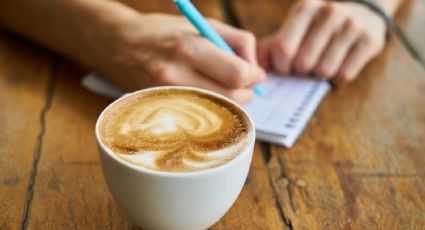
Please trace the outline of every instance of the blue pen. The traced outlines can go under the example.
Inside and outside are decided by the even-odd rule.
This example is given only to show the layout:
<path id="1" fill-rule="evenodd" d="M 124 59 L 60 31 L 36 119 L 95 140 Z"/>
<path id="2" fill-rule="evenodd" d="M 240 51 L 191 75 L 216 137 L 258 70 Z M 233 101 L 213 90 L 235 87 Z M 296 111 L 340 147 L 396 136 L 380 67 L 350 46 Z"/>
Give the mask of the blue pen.
<path id="1" fill-rule="evenodd" d="M 223 39 L 209 24 L 201 14 L 189 0 L 173 0 L 182 14 L 187 17 L 190 22 L 197 28 L 201 35 L 225 51 L 231 54 L 236 55 L 235 53 Z M 253 90 L 257 95 L 261 96 L 265 96 L 264 90 L 258 86 L 254 86 Z"/>

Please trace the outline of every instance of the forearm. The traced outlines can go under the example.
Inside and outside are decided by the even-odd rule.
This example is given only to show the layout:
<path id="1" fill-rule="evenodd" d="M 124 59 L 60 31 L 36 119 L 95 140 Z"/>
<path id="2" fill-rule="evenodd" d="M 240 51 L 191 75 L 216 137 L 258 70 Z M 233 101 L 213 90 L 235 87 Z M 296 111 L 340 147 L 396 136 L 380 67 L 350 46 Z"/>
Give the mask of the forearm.
<path id="1" fill-rule="evenodd" d="M 62 53 L 67 56 L 87 64 L 91 64 L 91 58 L 88 54 L 97 52 L 95 43 L 104 38 L 117 35 L 112 32 L 126 21 L 135 16 L 136 12 L 129 8 L 119 3 L 113 1 L 97 0 L 76 0 L 56 1 L 24 0 L 3 0 L 0 9 L 0 24 L 5 27 L 17 33 L 25 36 L 43 45 Z"/>
<path id="2" fill-rule="evenodd" d="M 389 16 L 393 17 L 396 13 L 399 8 L 404 1 L 405 0 L 371 0 L 384 10 L 384 12 L 388 14 Z"/>

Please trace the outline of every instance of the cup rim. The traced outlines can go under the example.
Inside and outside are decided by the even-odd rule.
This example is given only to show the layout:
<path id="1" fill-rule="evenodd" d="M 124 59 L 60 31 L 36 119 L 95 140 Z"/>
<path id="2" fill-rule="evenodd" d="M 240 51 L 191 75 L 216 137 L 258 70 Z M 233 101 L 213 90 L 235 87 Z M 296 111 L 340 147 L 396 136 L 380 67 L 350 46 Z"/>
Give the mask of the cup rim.
<path id="1" fill-rule="evenodd" d="M 100 151 L 100 154 L 106 154 L 114 160 L 128 168 L 135 171 L 152 175 L 166 177 L 190 177 L 211 174 L 225 169 L 230 167 L 240 161 L 246 155 L 253 151 L 253 148 L 255 144 L 256 136 L 256 132 L 254 124 L 250 116 L 243 107 L 232 100 L 218 93 L 208 90 L 200 88 L 188 86 L 157 86 L 139 90 L 129 93 L 124 94 L 104 108 L 101 113 L 98 117 L 96 123 L 95 130 L 96 138 L 98 145 L 104 151 Z M 224 164 L 214 167 L 200 170 L 196 171 L 182 172 L 162 171 L 146 168 L 132 164 L 124 160 L 119 157 L 107 146 L 103 142 L 100 136 L 99 131 L 100 122 L 102 119 L 105 113 L 111 106 L 120 101 L 126 98 L 139 93 L 157 90 L 162 90 L 165 89 L 178 89 L 199 91 L 203 93 L 209 94 L 220 98 L 227 101 L 241 110 L 246 115 L 251 126 L 251 132 L 250 139 L 246 148 L 246 149 L 239 154 L 234 158 Z"/>

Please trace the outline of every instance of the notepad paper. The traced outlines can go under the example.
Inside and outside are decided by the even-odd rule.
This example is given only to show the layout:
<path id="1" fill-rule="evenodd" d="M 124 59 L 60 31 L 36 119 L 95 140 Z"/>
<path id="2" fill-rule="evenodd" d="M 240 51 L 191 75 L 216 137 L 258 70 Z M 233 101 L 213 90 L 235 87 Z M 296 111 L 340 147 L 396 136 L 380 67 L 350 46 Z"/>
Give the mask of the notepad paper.
<path id="1" fill-rule="evenodd" d="M 329 82 L 322 80 L 310 79 L 297 77 L 281 76 L 271 73 L 269 73 L 266 80 L 260 86 L 264 88 L 265 96 L 255 96 L 251 102 L 243 106 L 253 120 L 256 130 L 257 138 L 267 142 L 279 144 L 288 147 L 292 146 L 302 131 L 324 96 L 330 88 Z M 82 79 L 82 85 L 92 92 L 108 97 L 117 98 L 123 94 L 120 91 L 98 74 L 94 73 L 90 73 Z"/>
<path id="2" fill-rule="evenodd" d="M 269 73 L 266 81 L 260 85 L 265 89 L 266 95 L 262 97 L 255 96 L 251 102 L 243 106 L 250 115 L 254 122 L 257 133 L 257 138 L 269 142 L 280 144 L 288 147 L 292 146 L 302 131 L 324 96 L 330 88 L 330 84 L 326 81 L 322 80 L 310 79 L 297 77 L 279 76 Z"/>

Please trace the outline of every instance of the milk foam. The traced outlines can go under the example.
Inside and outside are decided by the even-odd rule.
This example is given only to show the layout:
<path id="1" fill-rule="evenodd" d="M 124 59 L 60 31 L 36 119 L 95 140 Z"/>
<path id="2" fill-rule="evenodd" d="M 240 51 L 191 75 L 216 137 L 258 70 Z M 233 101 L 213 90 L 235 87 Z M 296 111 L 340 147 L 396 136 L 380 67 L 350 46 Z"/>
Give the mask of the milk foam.
<path id="1" fill-rule="evenodd" d="M 247 140 L 243 140 L 232 146 L 212 152 L 208 153 L 202 153 L 196 152 L 195 154 L 206 159 L 206 161 L 197 161 L 183 156 L 182 162 L 186 169 L 190 169 L 190 171 L 196 171 L 208 168 L 216 167 L 234 158 L 237 153 L 247 145 L 248 145 Z M 157 165 L 155 160 L 161 155 L 161 152 L 151 152 L 148 151 L 144 152 L 138 152 L 132 155 L 126 154 L 116 154 L 121 158 L 135 165 L 156 170 L 160 170 Z"/>
<path id="2" fill-rule="evenodd" d="M 247 147 L 252 129 L 246 116 L 238 107 L 223 99 L 192 90 L 174 89 L 162 89 L 135 94 L 120 101 L 113 105 L 105 112 L 99 128 L 102 141 L 118 156 L 132 164 L 151 169 L 163 171 L 195 171 L 219 166 L 233 159 Z"/>

